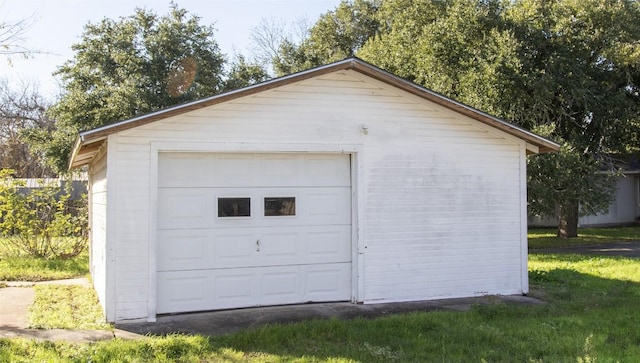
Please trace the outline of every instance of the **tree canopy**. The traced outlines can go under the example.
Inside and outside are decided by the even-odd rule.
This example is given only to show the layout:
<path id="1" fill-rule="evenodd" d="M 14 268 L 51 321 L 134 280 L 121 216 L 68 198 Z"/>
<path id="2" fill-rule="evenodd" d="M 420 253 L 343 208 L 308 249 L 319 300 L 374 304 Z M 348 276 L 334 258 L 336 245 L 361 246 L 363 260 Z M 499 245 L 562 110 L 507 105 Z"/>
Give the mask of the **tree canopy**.
<path id="1" fill-rule="evenodd" d="M 364 45 L 366 41 L 376 35 L 379 27 L 379 21 L 376 15 L 380 1 L 374 0 L 355 0 L 352 2 L 342 1 L 335 9 L 323 14 L 309 30 L 308 35 L 298 44 L 292 39 L 284 37 L 272 62 L 275 73 L 280 76 L 336 61 L 352 56 Z"/>
<path id="2" fill-rule="evenodd" d="M 244 61 L 234 65 L 230 76 L 226 77 L 224 70 L 226 61 L 215 40 L 213 26 L 200 25 L 198 17 L 174 5 L 167 15 L 159 16 L 147 10 L 137 8 L 133 15 L 116 19 L 104 19 L 97 24 L 87 23 L 79 43 L 73 45 L 74 57 L 59 67 L 56 73 L 63 79 L 64 93 L 48 112 L 56 121 L 57 130 L 52 134 L 44 132 L 30 134 L 31 144 L 45 152 L 59 173 L 66 169 L 73 140 L 79 131 L 91 129 L 171 106 L 217 94 L 228 88 L 225 80 L 230 79 L 235 87 L 245 86 L 251 82 L 263 80 L 259 70 Z"/>
<path id="3" fill-rule="evenodd" d="M 572 213 L 572 224 L 578 223 L 576 215 L 606 210 L 612 196 L 611 178 L 593 170 L 612 168 L 606 163 L 611 154 L 638 151 L 640 116 L 640 24 L 640 3 L 636 0 L 512 0 L 360 0 L 350 2 L 344 1 L 333 11 L 324 14 L 311 29 L 309 37 L 296 46 L 283 42 L 280 57 L 275 64 L 284 59 L 286 67 L 276 68 L 282 71 L 293 71 L 330 60 L 336 55 L 345 56 L 351 51 L 360 58 L 440 93 L 535 131 L 567 145 L 559 156 L 542 155 L 529 158 L 530 205 L 534 213 L 549 213 L 552 203 L 561 214 L 571 206 L 582 210 Z M 341 19 L 350 19 L 345 14 L 354 14 L 358 31 L 346 32 L 339 25 Z M 559 187 L 568 178 L 574 182 L 574 193 Z M 591 185 L 601 185 L 604 193 L 594 193 Z M 563 190 L 563 198 L 558 198 L 557 190 Z M 359 34 L 349 38 L 346 34 Z"/>

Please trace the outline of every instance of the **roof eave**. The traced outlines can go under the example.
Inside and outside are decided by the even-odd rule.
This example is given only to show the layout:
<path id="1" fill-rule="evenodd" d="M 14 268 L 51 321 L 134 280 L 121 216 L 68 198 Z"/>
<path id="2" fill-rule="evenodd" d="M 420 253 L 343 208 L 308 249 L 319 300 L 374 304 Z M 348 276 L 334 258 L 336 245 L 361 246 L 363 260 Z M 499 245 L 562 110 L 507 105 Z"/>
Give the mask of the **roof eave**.
<path id="1" fill-rule="evenodd" d="M 236 99 L 285 85 L 339 70 L 352 68 L 355 63 L 355 58 L 350 58 L 345 60 L 292 74 L 260 83 L 195 101 L 163 109 L 119 122 L 83 132 L 80 134 L 83 142 L 106 136 L 109 134 L 130 128 L 139 126 L 164 118 Z"/>
<path id="2" fill-rule="evenodd" d="M 353 70 L 406 91 L 415 95 L 499 129 L 515 136 L 538 147 L 540 153 L 552 152 L 560 150 L 560 145 L 524 129 L 451 99 L 445 96 L 406 80 L 357 58 L 353 57 L 333 63 L 303 71 L 236 90 L 188 103 L 171 107 L 80 133 L 75 143 L 68 168 L 75 168 L 89 162 L 77 163 L 75 161 L 85 144 L 95 142 L 105 138 L 110 134 L 146 124 L 162 119 L 247 96 L 274 88 L 341 70 Z"/>
<path id="3" fill-rule="evenodd" d="M 78 135 L 75 140 L 71 155 L 67 166 L 68 170 L 71 170 L 82 165 L 74 165 L 74 161 L 76 160 L 77 156 L 78 155 L 83 144 L 82 143 L 82 139 L 81 135 Z"/>

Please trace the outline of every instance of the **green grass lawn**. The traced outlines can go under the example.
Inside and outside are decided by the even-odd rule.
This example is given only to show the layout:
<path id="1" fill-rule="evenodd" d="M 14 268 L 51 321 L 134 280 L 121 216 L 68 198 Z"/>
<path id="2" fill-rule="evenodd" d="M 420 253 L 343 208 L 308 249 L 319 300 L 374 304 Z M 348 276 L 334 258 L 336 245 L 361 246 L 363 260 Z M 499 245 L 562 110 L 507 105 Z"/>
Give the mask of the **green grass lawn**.
<path id="1" fill-rule="evenodd" d="M 37 258 L 26 256 L 17 256 L 8 249 L 2 238 L 0 238 L 0 281 L 45 281 L 72 278 L 86 276 L 89 274 L 89 259 L 88 252 L 83 252 L 79 256 L 67 259 L 55 258 L 51 259 Z"/>
<path id="2" fill-rule="evenodd" d="M 105 318 L 99 305 L 95 290 L 89 287 L 69 285 L 39 285 L 35 287 L 35 295 L 34 302 L 30 309 L 29 323 L 31 329 L 64 329 L 97 330 L 110 330 L 112 325 L 105 323 Z"/>
<path id="3" fill-rule="evenodd" d="M 76 257 L 68 259 L 49 259 L 26 257 L 8 257 L 0 255 L 0 281 L 43 281 L 54 280 L 87 276 L 89 272 L 88 253 L 85 252 Z"/>
<path id="4" fill-rule="evenodd" d="M 595 228 L 578 228 L 578 238 L 564 239 L 558 238 L 556 235 L 557 229 L 529 229 L 528 234 L 528 243 L 530 249 L 535 249 L 555 247 L 581 246 L 588 245 L 636 241 L 640 241 L 640 226 L 633 226 L 631 227 Z"/>
<path id="5" fill-rule="evenodd" d="M 531 306 L 499 304 L 475 307 L 466 313 L 445 311 L 394 315 L 375 319 L 337 320 L 322 320 L 279 326 L 268 326 L 219 337 L 186 336 L 150 337 L 137 341 L 118 340 L 88 344 L 42 343 L 18 339 L 0 339 L 0 361 L 22 362 L 41 361 L 84 362 L 373 362 L 610 362 L 640 362 L 640 259 L 532 253 L 530 257 L 531 294 L 546 301 L 545 305 Z"/>

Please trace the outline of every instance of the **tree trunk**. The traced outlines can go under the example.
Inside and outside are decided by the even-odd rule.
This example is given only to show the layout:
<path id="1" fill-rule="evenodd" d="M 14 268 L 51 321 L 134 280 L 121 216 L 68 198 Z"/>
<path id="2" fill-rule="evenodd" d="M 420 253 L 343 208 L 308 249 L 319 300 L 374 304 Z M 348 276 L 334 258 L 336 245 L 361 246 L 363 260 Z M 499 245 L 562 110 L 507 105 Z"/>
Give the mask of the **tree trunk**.
<path id="1" fill-rule="evenodd" d="M 570 202 L 565 204 L 559 205 L 558 210 L 558 227 L 557 236 L 560 238 L 573 238 L 578 236 L 577 232 L 578 226 L 578 202 Z"/>

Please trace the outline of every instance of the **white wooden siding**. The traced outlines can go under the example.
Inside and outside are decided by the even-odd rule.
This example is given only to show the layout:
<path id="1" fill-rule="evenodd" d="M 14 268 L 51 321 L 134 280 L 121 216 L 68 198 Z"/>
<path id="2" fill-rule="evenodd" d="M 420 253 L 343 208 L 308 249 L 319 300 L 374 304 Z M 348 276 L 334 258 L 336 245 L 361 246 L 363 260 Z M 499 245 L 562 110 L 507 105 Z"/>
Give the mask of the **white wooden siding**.
<path id="1" fill-rule="evenodd" d="M 103 307 L 105 307 L 107 295 L 106 290 L 106 242 L 107 236 L 106 232 L 107 226 L 107 159 L 105 150 L 103 149 L 94 160 L 90 167 L 89 180 L 90 226 L 90 238 L 91 242 L 90 253 L 90 265 L 92 277 L 92 282 Z"/>
<path id="2" fill-rule="evenodd" d="M 604 225 L 626 224 L 635 222 L 640 215 L 640 191 L 637 175 L 629 174 L 618 177 L 614 199 L 609 206 L 607 213 L 600 213 L 593 215 L 583 216 L 579 218 L 578 225 L 581 227 Z M 557 216 L 542 217 L 536 216 L 530 216 L 527 223 L 532 226 L 557 227 L 558 223 Z"/>
<path id="3" fill-rule="evenodd" d="M 523 261 L 522 256 L 521 189 L 522 141 L 475 121 L 352 71 L 340 71 L 152 123 L 118 133 L 116 237 L 112 243 L 116 243 L 116 321 L 148 317 L 149 299 L 155 299 L 153 281 L 149 276 L 154 252 L 148 247 L 153 239 L 150 224 L 153 191 L 149 191 L 153 166 L 152 143 L 173 143 L 218 145 L 207 151 L 220 151 L 226 145 L 243 145 L 243 151 L 262 152 L 261 145 L 278 145 L 280 149 L 296 151 L 322 144 L 342 145 L 361 145 L 355 190 L 358 221 L 358 271 L 357 301 L 376 302 L 522 292 Z M 363 125 L 369 129 L 366 136 L 362 131 Z"/>
<path id="4" fill-rule="evenodd" d="M 365 255 L 365 301 L 399 301 L 432 298 L 455 297 L 496 293 L 520 293 L 521 289 L 520 220 L 519 149 L 493 151 L 489 144 L 482 147 L 464 145 L 464 140 L 451 140 L 453 149 L 446 153 L 428 146 L 418 147 L 411 150 L 381 150 L 376 153 L 372 150 L 367 156 L 369 174 L 366 199 L 365 223 L 367 251 Z"/>
<path id="5" fill-rule="evenodd" d="M 143 317 L 147 317 L 147 304 L 149 296 L 149 206 L 149 173 L 150 147 L 149 143 L 130 143 L 126 137 L 118 137 L 117 157 L 118 161 L 117 190 L 118 209 L 115 216 L 117 225 L 115 240 L 116 247 L 115 251 L 115 281 L 116 285 L 115 304 L 115 317 L 116 321 Z"/>

